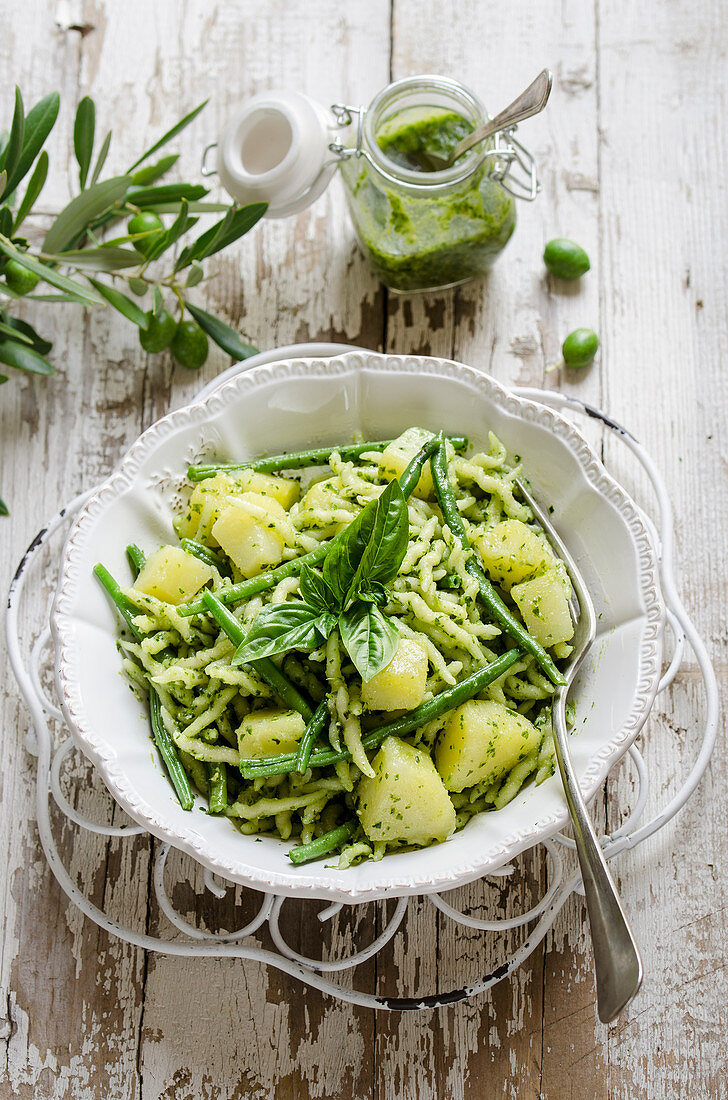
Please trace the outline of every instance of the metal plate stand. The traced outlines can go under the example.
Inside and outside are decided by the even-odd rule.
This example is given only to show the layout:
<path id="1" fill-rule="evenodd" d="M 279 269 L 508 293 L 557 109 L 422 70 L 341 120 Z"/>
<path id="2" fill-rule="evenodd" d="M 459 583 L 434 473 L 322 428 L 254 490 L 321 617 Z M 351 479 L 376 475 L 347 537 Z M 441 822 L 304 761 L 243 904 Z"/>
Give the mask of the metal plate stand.
<path id="1" fill-rule="evenodd" d="M 89 494 L 82 494 L 61 510 L 33 540 L 14 577 L 8 601 L 7 636 L 12 666 L 33 720 L 26 745 L 37 761 L 37 821 L 41 842 L 50 868 L 67 896 L 89 919 L 110 934 L 143 949 L 172 955 L 234 957 L 272 966 L 329 995 L 368 1008 L 400 1011 L 436 1008 L 477 996 L 516 970 L 536 950 L 571 894 L 580 891 L 581 880 L 572 855 L 573 841 L 560 833 L 537 847 L 547 864 L 548 890 L 531 910 L 510 918 L 480 919 L 457 910 L 440 894 L 427 894 L 428 901 L 451 921 L 485 933 L 528 928 L 521 945 L 488 974 L 474 977 L 468 986 L 422 997 L 389 997 L 350 988 L 331 977 L 369 960 L 402 930 L 410 899 L 399 899 L 382 930 L 372 942 L 344 958 L 323 961 L 302 956 L 285 942 L 279 921 L 285 898 L 248 891 L 262 901 L 254 918 L 246 926 L 226 935 L 214 935 L 193 926 L 175 910 L 164 874 L 170 845 L 156 842 L 153 881 L 159 906 L 176 932 L 167 937 L 140 933 L 111 918 L 77 886 L 62 860 L 51 824 L 51 800 L 74 827 L 108 837 L 129 838 L 144 832 L 138 825 L 99 825 L 77 811 L 62 790 L 61 769 L 69 753 L 76 751 L 69 733 L 57 738 L 52 729 L 63 724 L 62 712 L 42 687 L 44 665 L 52 663 L 50 629 L 46 625 L 29 648 L 20 642 L 19 609 L 24 587 L 30 578 L 38 579 L 40 553 L 53 537 L 62 535 Z M 640 824 L 647 804 L 649 775 L 644 761 L 636 746 L 628 750 L 638 777 L 635 805 L 619 829 L 601 839 L 608 860 L 635 847 L 666 825 L 693 794 L 708 764 L 717 731 L 718 697 L 715 675 L 705 646 L 678 597 L 673 576 L 674 542 L 672 512 L 665 486 L 650 456 L 628 432 L 604 414 L 556 391 L 518 390 L 522 396 L 598 419 L 631 450 L 650 480 L 657 500 L 656 522 L 648 521 L 659 554 L 662 590 L 667 607 L 667 622 L 672 641 L 672 657 L 658 688 L 661 693 L 672 683 L 682 664 L 686 644 L 692 650 L 703 680 L 706 701 L 702 736 L 692 768 L 672 800 L 649 820 Z M 352 348 L 333 345 L 312 344 L 280 349 L 230 369 L 224 377 L 259 363 L 294 356 L 330 356 Z M 343 907 L 338 902 L 314 914 L 311 902 L 294 902 L 306 909 L 302 918 L 317 916 L 319 921 L 327 921 Z M 228 888 L 204 871 L 204 884 L 215 897 L 223 898 Z M 263 948 L 254 936 L 266 923 L 275 950 Z M 496 875 L 509 876 L 515 868 L 507 864 Z"/>

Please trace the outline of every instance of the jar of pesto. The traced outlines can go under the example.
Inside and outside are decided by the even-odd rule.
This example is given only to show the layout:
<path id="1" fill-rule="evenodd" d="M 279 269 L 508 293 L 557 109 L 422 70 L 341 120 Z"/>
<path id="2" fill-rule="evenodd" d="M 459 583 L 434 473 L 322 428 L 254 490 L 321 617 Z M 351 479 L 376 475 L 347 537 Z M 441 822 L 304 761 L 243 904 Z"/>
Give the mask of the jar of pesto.
<path id="1" fill-rule="evenodd" d="M 516 225 L 516 198 L 534 200 L 539 190 L 533 158 L 514 136 L 514 128 L 499 133 L 467 151 L 449 168 L 441 165 L 460 140 L 489 119 L 480 99 L 462 84 L 446 77 L 423 75 L 394 82 L 378 93 L 367 108 L 334 105 L 328 110 L 299 93 L 264 93 L 248 103 L 231 123 L 218 146 L 218 170 L 226 188 L 239 202 L 268 201 L 267 217 L 282 217 L 302 209 L 319 196 L 339 167 L 358 240 L 376 275 L 393 292 L 408 293 L 454 287 L 484 275 L 507 245 Z"/>

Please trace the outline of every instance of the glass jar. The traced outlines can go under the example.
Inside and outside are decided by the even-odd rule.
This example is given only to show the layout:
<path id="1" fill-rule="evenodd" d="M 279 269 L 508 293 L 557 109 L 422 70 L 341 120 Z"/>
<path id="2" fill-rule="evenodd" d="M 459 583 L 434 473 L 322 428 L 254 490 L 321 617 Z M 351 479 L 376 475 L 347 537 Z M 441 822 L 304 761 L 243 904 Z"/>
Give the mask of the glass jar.
<path id="1" fill-rule="evenodd" d="M 467 87 L 449 78 L 426 75 L 396 81 L 377 94 L 368 108 L 337 105 L 327 108 L 299 92 L 271 91 L 254 96 L 234 114 L 219 142 L 204 150 L 203 175 L 213 174 L 204 162 L 208 151 L 217 147 L 217 170 L 225 187 L 239 203 L 266 202 L 266 217 L 287 217 L 307 207 L 320 195 L 339 167 L 356 233 L 362 249 L 381 281 L 394 292 L 409 293 L 453 287 L 484 275 L 505 247 L 516 225 L 515 197 L 534 200 L 539 189 L 532 156 L 514 137 L 514 128 L 502 131 L 463 154 L 454 165 L 443 169 L 440 165 L 459 140 L 489 119 L 483 104 Z"/>
<path id="2" fill-rule="evenodd" d="M 343 158 L 341 167 L 351 214 L 361 247 L 381 281 L 392 290 L 405 293 L 453 287 L 484 275 L 504 249 L 516 226 L 515 199 L 501 184 L 507 165 L 492 139 L 468 151 L 451 168 L 428 170 L 430 151 L 444 159 L 459 140 L 488 119 L 480 99 L 461 84 L 443 77 L 419 76 L 396 81 L 378 94 L 364 114 L 358 155 Z"/>

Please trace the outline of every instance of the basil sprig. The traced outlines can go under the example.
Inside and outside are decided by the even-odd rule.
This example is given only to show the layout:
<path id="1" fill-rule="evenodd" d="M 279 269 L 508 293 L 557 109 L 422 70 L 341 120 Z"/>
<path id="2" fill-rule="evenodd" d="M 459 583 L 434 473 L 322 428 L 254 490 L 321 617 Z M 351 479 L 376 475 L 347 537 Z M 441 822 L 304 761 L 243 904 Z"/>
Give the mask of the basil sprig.
<path id="1" fill-rule="evenodd" d="M 348 528 L 335 539 L 322 564 L 322 574 L 306 566 L 299 575 L 302 601 L 269 606 L 260 612 L 245 640 L 238 648 L 232 663 L 239 665 L 293 649 L 309 651 L 321 645 L 338 626 L 343 644 L 363 680 L 367 681 L 389 664 L 395 654 L 399 640 L 398 628 L 382 613 L 380 606 L 387 601 L 386 585 L 396 577 L 405 554 L 409 538 L 408 503 L 396 478 L 375 501 L 370 502 Z"/>

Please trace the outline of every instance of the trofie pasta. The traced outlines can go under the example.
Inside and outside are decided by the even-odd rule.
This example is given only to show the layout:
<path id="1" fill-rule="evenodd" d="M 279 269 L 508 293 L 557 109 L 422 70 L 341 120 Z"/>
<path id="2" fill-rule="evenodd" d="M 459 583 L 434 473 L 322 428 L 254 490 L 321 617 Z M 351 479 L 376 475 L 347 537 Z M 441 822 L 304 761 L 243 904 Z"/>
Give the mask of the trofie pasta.
<path id="1" fill-rule="evenodd" d="M 468 455 L 465 440 L 412 427 L 395 440 L 349 445 L 243 463 L 191 467 L 189 501 L 174 523 L 177 537 L 164 547 L 128 548 L 134 580 L 123 588 L 100 565 L 96 571 L 126 622 L 119 643 L 124 671 L 138 690 L 149 695 L 153 734 L 181 804 L 191 809 L 196 787 L 211 813 L 223 814 L 245 834 L 271 834 L 294 843 L 289 854 L 294 864 L 329 855 L 343 867 L 401 848 L 442 841 L 479 813 L 501 809 L 529 782 L 540 783 L 555 770 L 549 703 L 573 634 L 568 576 L 517 491 L 518 468 L 492 433 L 486 450 Z"/>

